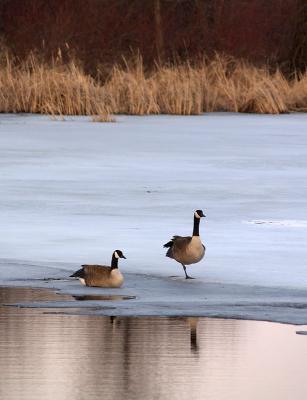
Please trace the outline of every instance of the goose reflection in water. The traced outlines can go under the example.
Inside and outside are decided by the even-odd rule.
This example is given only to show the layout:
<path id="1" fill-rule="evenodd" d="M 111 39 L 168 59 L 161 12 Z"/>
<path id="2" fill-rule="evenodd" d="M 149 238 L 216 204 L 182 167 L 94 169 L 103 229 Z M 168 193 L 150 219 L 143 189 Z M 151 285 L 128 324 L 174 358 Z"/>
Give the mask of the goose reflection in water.
<path id="1" fill-rule="evenodd" d="M 197 333 L 197 326 L 198 320 L 197 318 L 189 317 L 191 318 L 187 318 L 190 328 L 190 348 L 192 352 L 198 352 Z"/>
<path id="2" fill-rule="evenodd" d="M 178 318 L 178 320 L 185 321 L 186 321 L 189 327 L 190 339 L 190 349 L 192 353 L 198 353 L 199 349 L 197 338 L 197 330 L 198 318 L 196 317 L 188 317 L 186 318 Z M 113 329 L 116 329 L 116 326 L 120 326 L 122 322 L 125 325 L 127 321 L 127 317 L 110 316 L 109 319 L 110 323 L 113 327 Z"/>

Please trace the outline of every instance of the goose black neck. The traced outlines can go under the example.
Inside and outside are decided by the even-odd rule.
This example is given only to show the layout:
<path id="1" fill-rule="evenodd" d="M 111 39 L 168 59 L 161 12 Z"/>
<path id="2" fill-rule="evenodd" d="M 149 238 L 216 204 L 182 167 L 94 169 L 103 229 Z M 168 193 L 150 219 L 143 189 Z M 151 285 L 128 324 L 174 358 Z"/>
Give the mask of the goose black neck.
<path id="1" fill-rule="evenodd" d="M 200 218 L 197 218 L 195 215 L 194 217 L 194 221 L 193 232 L 193 236 L 199 236 L 199 232 Z"/>
<path id="2" fill-rule="evenodd" d="M 111 265 L 111 269 L 115 269 L 118 268 L 118 257 L 117 259 L 113 253 L 112 258 Z"/>

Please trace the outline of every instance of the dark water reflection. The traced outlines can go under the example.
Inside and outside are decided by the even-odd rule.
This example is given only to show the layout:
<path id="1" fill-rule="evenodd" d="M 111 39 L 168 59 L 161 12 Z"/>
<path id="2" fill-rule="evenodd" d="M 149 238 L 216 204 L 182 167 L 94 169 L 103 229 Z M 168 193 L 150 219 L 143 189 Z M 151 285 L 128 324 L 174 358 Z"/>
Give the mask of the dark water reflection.
<path id="1" fill-rule="evenodd" d="M 92 301 L 96 300 L 107 301 L 112 301 L 129 300 L 136 299 L 136 296 L 115 295 L 75 295 L 72 297 L 76 300 L 81 301 Z"/>
<path id="2" fill-rule="evenodd" d="M 146 400 L 159 399 L 259 400 L 306 399 L 307 387 L 306 373 L 307 367 L 307 338 L 295 334 L 296 328 L 292 326 L 257 322 L 198 318 L 117 318 L 52 314 L 43 314 L 44 310 L 21 309 L 2 306 L 0 310 L 0 398 L 6 400 L 45 400 L 138 399 Z M 1 302 L 42 300 L 42 296 L 58 296 L 45 291 L 40 293 L 26 289 L 14 289 L 6 291 L 0 287 Z"/>

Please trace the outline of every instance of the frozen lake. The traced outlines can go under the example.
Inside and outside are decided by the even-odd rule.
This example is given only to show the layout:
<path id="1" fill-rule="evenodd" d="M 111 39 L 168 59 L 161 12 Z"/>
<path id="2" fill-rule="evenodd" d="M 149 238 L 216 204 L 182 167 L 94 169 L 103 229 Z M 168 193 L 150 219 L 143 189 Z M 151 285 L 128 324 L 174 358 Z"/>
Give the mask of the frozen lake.
<path id="1" fill-rule="evenodd" d="M 173 234 L 188 235 L 192 232 L 193 210 L 202 208 L 207 216 L 201 223 L 201 237 L 207 248 L 205 260 L 189 268 L 189 273 L 197 279 L 199 285 L 227 285 L 242 285 L 248 293 L 248 286 L 280 289 L 278 297 L 282 297 L 283 290 L 300 290 L 300 301 L 307 298 L 307 114 L 269 116 L 214 113 L 195 117 L 163 116 L 137 117 L 119 116 L 116 123 L 106 124 L 92 123 L 86 118 L 68 118 L 64 121 L 51 121 L 48 117 L 29 115 L 0 115 L 0 221 L 0 253 L 0 283 L 19 278 L 41 278 L 45 267 L 75 270 L 81 263 L 109 263 L 113 249 L 122 249 L 127 257 L 120 265 L 122 272 L 130 275 L 129 287 L 139 289 L 131 277 L 136 273 L 166 281 L 173 275 L 184 276 L 180 265 L 164 256 L 165 252 L 162 246 Z"/>

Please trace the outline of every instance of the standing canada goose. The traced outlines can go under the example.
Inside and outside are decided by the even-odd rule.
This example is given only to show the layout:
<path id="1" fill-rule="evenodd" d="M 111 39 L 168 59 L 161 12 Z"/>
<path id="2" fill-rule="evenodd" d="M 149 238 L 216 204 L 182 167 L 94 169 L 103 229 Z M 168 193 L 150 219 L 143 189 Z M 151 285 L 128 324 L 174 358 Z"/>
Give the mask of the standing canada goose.
<path id="1" fill-rule="evenodd" d="M 126 259 L 121 250 L 114 250 L 112 257 L 111 266 L 97 265 L 81 265 L 83 267 L 70 276 L 73 277 L 78 277 L 80 281 L 83 285 L 95 287 L 105 287 L 116 288 L 120 287 L 123 283 L 124 279 L 121 273 L 118 268 L 118 259 L 122 258 Z"/>
<path id="2" fill-rule="evenodd" d="M 169 248 L 166 254 L 167 257 L 174 259 L 181 264 L 184 270 L 187 279 L 194 279 L 187 275 L 186 269 L 186 265 L 194 264 L 198 262 L 204 257 L 205 253 L 205 247 L 202 243 L 199 234 L 199 230 L 200 218 L 205 217 L 202 210 L 196 210 L 194 213 L 194 218 L 193 235 L 185 237 L 178 236 L 174 236 L 168 243 L 164 244 L 164 248 Z"/>

